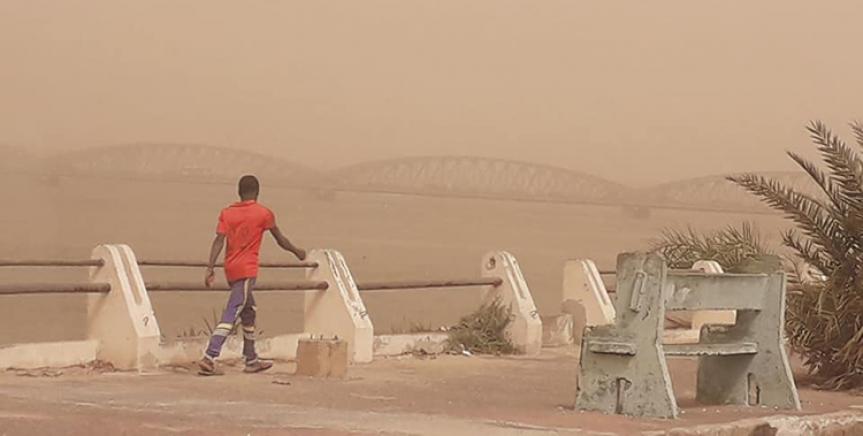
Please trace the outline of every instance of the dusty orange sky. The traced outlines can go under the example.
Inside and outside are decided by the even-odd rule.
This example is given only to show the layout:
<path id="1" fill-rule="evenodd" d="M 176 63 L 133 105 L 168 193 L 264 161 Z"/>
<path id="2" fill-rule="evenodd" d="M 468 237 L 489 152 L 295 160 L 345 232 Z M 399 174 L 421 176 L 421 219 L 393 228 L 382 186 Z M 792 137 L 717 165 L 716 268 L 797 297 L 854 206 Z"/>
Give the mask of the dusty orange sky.
<path id="1" fill-rule="evenodd" d="M 85 0 L 0 0 L 0 142 L 48 151 L 137 141 L 203 143 L 274 153 L 320 168 L 383 158 L 435 154 L 468 154 L 550 163 L 636 185 L 730 171 L 791 169 L 783 149 L 809 150 L 803 128 L 807 120 L 819 117 L 843 132 L 845 122 L 863 117 L 863 57 L 858 53 L 863 36 L 863 1 L 609 1 L 409 0 L 387 1 Z"/>

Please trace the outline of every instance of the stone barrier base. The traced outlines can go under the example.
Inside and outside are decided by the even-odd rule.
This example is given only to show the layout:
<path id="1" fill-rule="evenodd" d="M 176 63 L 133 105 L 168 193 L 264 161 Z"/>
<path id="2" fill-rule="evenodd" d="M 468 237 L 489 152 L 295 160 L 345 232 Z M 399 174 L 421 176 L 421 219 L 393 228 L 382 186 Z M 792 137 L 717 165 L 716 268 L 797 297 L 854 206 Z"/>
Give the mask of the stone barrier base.
<path id="1" fill-rule="evenodd" d="M 159 361 L 161 365 L 181 364 L 196 361 L 202 357 L 209 338 L 202 337 L 190 339 L 183 339 L 160 346 L 159 353 Z M 301 339 L 309 338 L 309 334 L 289 334 L 266 338 L 259 338 L 256 342 L 256 350 L 263 358 L 270 359 L 287 360 L 291 361 L 296 360 L 298 344 Z M 221 359 L 235 359 L 242 358 L 243 341 L 241 336 L 232 335 L 228 339 L 222 349 Z"/>
<path id="2" fill-rule="evenodd" d="M 374 345 L 374 357 L 392 357 L 417 353 L 433 355 L 443 353 L 446 349 L 448 337 L 447 333 L 423 333 L 417 334 L 381 335 L 375 336 Z"/>
<path id="3" fill-rule="evenodd" d="M 642 432 L 642 436 L 793 436 L 847 436 L 863 434 L 863 414 L 852 411 L 819 415 L 803 416 L 776 416 L 761 418 L 755 418 L 720 424 L 714 424 L 683 428 L 675 428 L 670 430 Z"/>
<path id="4" fill-rule="evenodd" d="M 0 368 L 8 368 L 29 369 L 51 367 L 63 367 L 87 364 L 97 359 L 99 340 L 84 340 L 82 341 L 73 341 L 19 344 L 0 346 Z"/>

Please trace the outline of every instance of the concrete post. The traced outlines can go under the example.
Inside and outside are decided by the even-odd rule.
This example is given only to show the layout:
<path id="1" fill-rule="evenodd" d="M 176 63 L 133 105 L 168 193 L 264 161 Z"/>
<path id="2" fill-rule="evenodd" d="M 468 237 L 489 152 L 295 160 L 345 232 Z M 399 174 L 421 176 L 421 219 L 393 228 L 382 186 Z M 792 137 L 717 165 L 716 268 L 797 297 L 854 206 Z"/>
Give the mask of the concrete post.
<path id="1" fill-rule="evenodd" d="M 585 327 L 592 326 L 613 324 L 615 319 L 615 309 L 594 261 L 587 259 L 565 261 L 564 267 L 563 290 L 561 309 L 563 313 L 571 316 L 573 337 L 574 342 L 580 344 L 582 339 Z"/>
<path id="2" fill-rule="evenodd" d="M 510 253 L 503 251 L 489 253 L 484 257 L 482 269 L 482 276 L 502 279 L 502 284 L 486 292 L 483 297 L 484 302 L 489 302 L 499 297 L 502 304 L 510 306 L 513 315 L 513 319 L 508 332 L 513 343 L 519 352 L 530 355 L 535 355 L 540 353 L 542 345 L 542 324 L 532 296 L 515 257 Z"/>
<path id="3" fill-rule="evenodd" d="M 348 354 L 353 362 L 371 362 L 373 358 L 374 332 L 373 327 L 352 275 L 342 255 L 334 250 L 323 249 L 310 251 L 308 260 L 319 264 L 317 268 L 308 270 L 307 275 L 308 280 L 328 282 L 329 288 L 324 291 L 317 291 L 307 294 L 305 301 L 305 325 L 304 332 L 313 336 L 337 337 L 346 341 L 348 345 Z"/>
<path id="4" fill-rule="evenodd" d="M 109 362 L 119 369 L 148 369 L 156 367 L 161 335 L 135 256 L 131 249 L 125 245 L 100 245 L 93 250 L 91 258 L 103 260 L 104 265 L 90 269 L 90 281 L 96 283 L 107 283 L 111 285 L 111 292 L 103 295 L 91 294 L 88 298 L 88 338 L 99 341 L 97 358 Z"/>
<path id="5" fill-rule="evenodd" d="M 588 259 L 566 261 L 564 268 L 562 311 L 576 316 L 578 311 L 576 305 L 584 309 L 584 325 L 591 326 L 614 324 L 615 316 L 615 309 L 606 289 L 604 283 L 594 262 Z"/>

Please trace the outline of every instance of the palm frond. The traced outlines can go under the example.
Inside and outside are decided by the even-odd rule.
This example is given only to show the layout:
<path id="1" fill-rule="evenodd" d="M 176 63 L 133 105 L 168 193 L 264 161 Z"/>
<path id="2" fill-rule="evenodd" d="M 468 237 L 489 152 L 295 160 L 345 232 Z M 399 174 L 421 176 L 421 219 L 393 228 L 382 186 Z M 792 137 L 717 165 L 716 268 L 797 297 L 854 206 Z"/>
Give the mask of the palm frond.
<path id="1" fill-rule="evenodd" d="M 813 243 L 837 259 L 843 259 L 847 251 L 849 243 L 843 235 L 841 222 L 821 203 L 807 195 L 785 186 L 775 180 L 752 174 L 727 178 L 760 198 L 770 206 L 785 213 L 787 217 L 797 224 L 802 231 L 813 240 Z"/>
<path id="2" fill-rule="evenodd" d="M 798 257 L 824 274 L 831 275 L 834 271 L 835 265 L 832 264 L 831 260 L 824 255 L 824 252 L 816 248 L 811 240 L 807 238 L 802 238 L 795 230 L 789 230 L 782 234 L 782 240 L 784 245 L 794 250 Z"/>
<path id="3" fill-rule="evenodd" d="M 859 212 L 863 211 L 863 169 L 863 163 L 853 150 L 844 143 L 838 136 L 834 135 L 826 125 L 819 121 L 811 122 L 807 129 L 813 142 L 817 145 L 819 150 L 826 165 L 830 170 L 833 178 L 838 184 L 841 190 L 841 194 L 849 206 Z"/>
<path id="4" fill-rule="evenodd" d="M 863 122 L 855 121 L 850 124 L 851 128 L 856 140 L 857 144 L 863 149 Z"/>
<path id="5" fill-rule="evenodd" d="M 847 207 L 841 193 L 831 177 L 813 163 L 809 161 L 797 154 L 789 151 L 787 155 L 794 161 L 811 177 L 830 201 L 833 207 L 838 211 L 842 211 Z"/>
<path id="6" fill-rule="evenodd" d="M 821 387 L 842 389 L 863 385 L 863 314 L 863 163 L 856 151 L 848 146 L 824 124 L 816 121 L 807 126 L 811 140 L 817 147 L 825 168 L 822 168 L 794 153 L 787 153 L 820 188 L 826 197 L 825 201 L 804 194 L 773 180 L 750 174 L 729 179 L 757 196 L 769 206 L 784 213 L 798 228 L 782 234 L 783 244 L 790 249 L 802 260 L 827 276 L 827 280 L 814 283 L 800 282 L 791 287 L 787 297 L 786 330 L 791 346 L 803 356 L 805 366 L 822 380 Z M 863 124 L 853 123 L 851 127 L 858 145 L 863 149 Z"/>
<path id="7" fill-rule="evenodd" d="M 702 234 L 691 228 L 685 230 L 669 229 L 663 230 L 659 238 L 651 243 L 651 250 L 661 255 L 671 268 L 690 268 L 697 260 L 711 260 L 716 261 L 726 269 L 733 270 L 750 258 L 772 252 L 764 244 L 758 231 L 749 222 L 744 222 L 738 227 L 731 226 L 720 230 Z"/>

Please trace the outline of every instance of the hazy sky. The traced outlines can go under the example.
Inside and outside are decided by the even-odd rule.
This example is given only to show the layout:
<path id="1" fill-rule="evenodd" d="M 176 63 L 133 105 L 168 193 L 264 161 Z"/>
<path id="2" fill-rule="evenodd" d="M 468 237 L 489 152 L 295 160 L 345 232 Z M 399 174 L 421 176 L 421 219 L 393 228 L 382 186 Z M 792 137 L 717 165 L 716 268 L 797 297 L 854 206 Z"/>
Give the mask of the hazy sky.
<path id="1" fill-rule="evenodd" d="M 481 155 L 554 164 L 637 185 L 729 171 L 790 169 L 784 149 L 809 150 L 803 128 L 808 119 L 821 118 L 844 132 L 845 122 L 863 117 L 863 25 L 863 1 L 620 1 L 398 0 L 388 1 L 86 0 L 0 0 L 0 143 L 52 150 L 135 142 L 207 143 L 273 153 L 320 168 L 391 157 L 438 154 Z"/>

